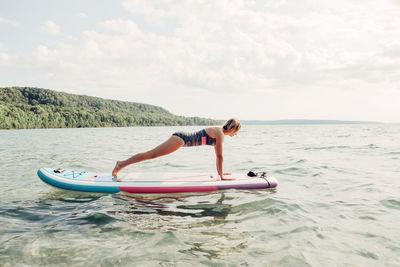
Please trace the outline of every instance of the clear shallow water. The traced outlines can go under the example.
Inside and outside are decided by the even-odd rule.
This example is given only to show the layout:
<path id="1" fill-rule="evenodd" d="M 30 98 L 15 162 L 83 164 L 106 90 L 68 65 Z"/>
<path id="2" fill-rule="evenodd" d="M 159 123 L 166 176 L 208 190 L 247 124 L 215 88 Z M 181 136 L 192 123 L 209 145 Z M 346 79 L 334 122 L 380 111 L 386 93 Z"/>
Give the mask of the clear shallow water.
<path id="1" fill-rule="evenodd" d="M 225 172 L 267 171 L 278 179 L 279 184 L 276 190 L 242 191 L 238 190 L 210 193 L 164 195 L 138 195 L 128 194 L 108 195 L 79 193 L 57 190 L 43 183 L 36 175 L 37 168 L 45 166 L 94 171 L 111 171 L 116 159 L 123 159 L 134 153 L 151 148 L 164 140 L 176 130 L 197 130 L 201 127 L 108 128 L 100 129 L 59 129 L 0 131 L 0 265 L 11 266 L 18 264 L 89 265 L 186 266 L 400 266 L 400 125 L 307 125 L 303 126 L 245 126 L 238 135 L 225 141 Z M 126 172 L 144 171 L 177 172 L 215 172 L 215 157 L 212 147 L 181 148 L 173 154 L 126 168 Z"/>

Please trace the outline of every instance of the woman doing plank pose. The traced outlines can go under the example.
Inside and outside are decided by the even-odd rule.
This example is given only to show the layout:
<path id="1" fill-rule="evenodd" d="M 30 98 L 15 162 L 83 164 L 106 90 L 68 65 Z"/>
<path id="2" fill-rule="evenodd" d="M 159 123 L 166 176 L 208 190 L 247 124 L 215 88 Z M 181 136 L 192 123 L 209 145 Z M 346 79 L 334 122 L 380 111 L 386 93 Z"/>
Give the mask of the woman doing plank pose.
<path id="1" fill-rule="evenodd" d="M 237 134 L 241 127 L 239 120 L 232 118 L 227 121 L 222 127 L 219 126 L 209 127 L 194 133 L 187 133 L 179 132 L 173 133 L 171 137 L 168 140 L 151 150 L 134 155 L 128 159 L 117 162 L 112 173 L 113 177 L 117 177 L 119 171 L 125 167 L 132 164 L 146 160 L 152 159 L 169 154 L 184 146 L 191 146 L 210 145 L 214 146 L 216 157 L 216 165 L 218 174 L 222 180 L 229 180 L 233 178 L 225 178 L 223 170 L 223 150 L 224 136 L 228 135 L 232 137 Z"/>

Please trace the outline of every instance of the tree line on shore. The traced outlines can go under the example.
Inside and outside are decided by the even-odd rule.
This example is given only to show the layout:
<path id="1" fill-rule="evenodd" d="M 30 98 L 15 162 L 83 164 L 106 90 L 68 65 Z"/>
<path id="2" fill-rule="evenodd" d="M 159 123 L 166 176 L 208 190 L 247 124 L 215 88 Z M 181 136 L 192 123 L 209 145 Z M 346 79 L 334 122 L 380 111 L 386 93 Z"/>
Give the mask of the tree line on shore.
<path id="1" fill-rule="evenodd" d="M 196 117 L 185 117 L 175 115 L 160 107 L 146 104 L 113 100 L 109 100 L 90 96 L 69 94 L 46 89 L 27 87 L 6 87 L 0 89 L 0 129 L 21 129 L 44 128 L 69 128 L 92 127 L 117 127 L 140 126 L 162 126 L 185 125 L 211 125 L 220 124 L 222 121 Z"/>

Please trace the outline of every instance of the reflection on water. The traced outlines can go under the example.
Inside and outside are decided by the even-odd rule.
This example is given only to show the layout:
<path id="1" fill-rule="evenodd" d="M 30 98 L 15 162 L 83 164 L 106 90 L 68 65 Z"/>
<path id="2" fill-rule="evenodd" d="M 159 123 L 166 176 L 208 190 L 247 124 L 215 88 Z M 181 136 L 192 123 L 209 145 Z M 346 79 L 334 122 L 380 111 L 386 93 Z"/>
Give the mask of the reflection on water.
<path id="1" fill-rule="evenodd" d="M 213 217 L 215 220 L 220 219 L 225 219 L 228 214 L 230 213 L 232 205 L 223 203 L 225 197 L 225 193 L 215 193 L 221 196 L 219 198 L 215 203 L 206 203 L 209 201 L 201 201 L 201 203 L 195 204 L 190 204 L 176 205 L 176 203 L 184 202 L 184 198 L 189 198 L 193 196 L 193 194 L 179 195 L 178 196 L 158 197 L 154 199 L 150 199 L 147 197 L 130 195 L 126 194 L 114 195 L 113 198 L 123 201 L 122 204 L 126 209 L 123 211 L 116 211 L 113 213 L 138 214 L 150 214 L 154 213 L 161 216 L 198 217 Z M 204 192 L 202 195 L 198 194 L 195 196 L 207 196 Z"/>

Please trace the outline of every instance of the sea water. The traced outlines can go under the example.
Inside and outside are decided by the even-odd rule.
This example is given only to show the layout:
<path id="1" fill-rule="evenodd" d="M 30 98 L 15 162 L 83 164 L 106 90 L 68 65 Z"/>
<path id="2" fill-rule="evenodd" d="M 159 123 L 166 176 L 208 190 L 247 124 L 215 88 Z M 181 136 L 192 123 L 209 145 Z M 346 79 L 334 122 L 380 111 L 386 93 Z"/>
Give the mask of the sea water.
<path id="1" fill-rule="evenodd" d="M 37 168 L 48 167 L 91 171 L 112 172 L 115 161 L 152 148 L 165 140 L 176 130 L 193 131 L 202 127 L 155 127 L 17 130 L 0 131 L 0 266 L 26 265 L 83 266 L 103 265 L 151 266 L 400 266 L 400 124 L 363 124 L 357 125 L 316 125 L 244 126 L 236 137 L 225 137 L 224 154 L 224 171 L 231 172 L 264 171 L 276 177 L 279 183 L 276 190 L 233 190 L 205 193 L 159 195 L 111 194 L 94 194 L 65 191 L 53 188 L 42 182 L 36 175 Z M 167 156 L 127 167 L 123 172 L 215 172 L 215 152 L 211 146 L 183 148 Z"/>

